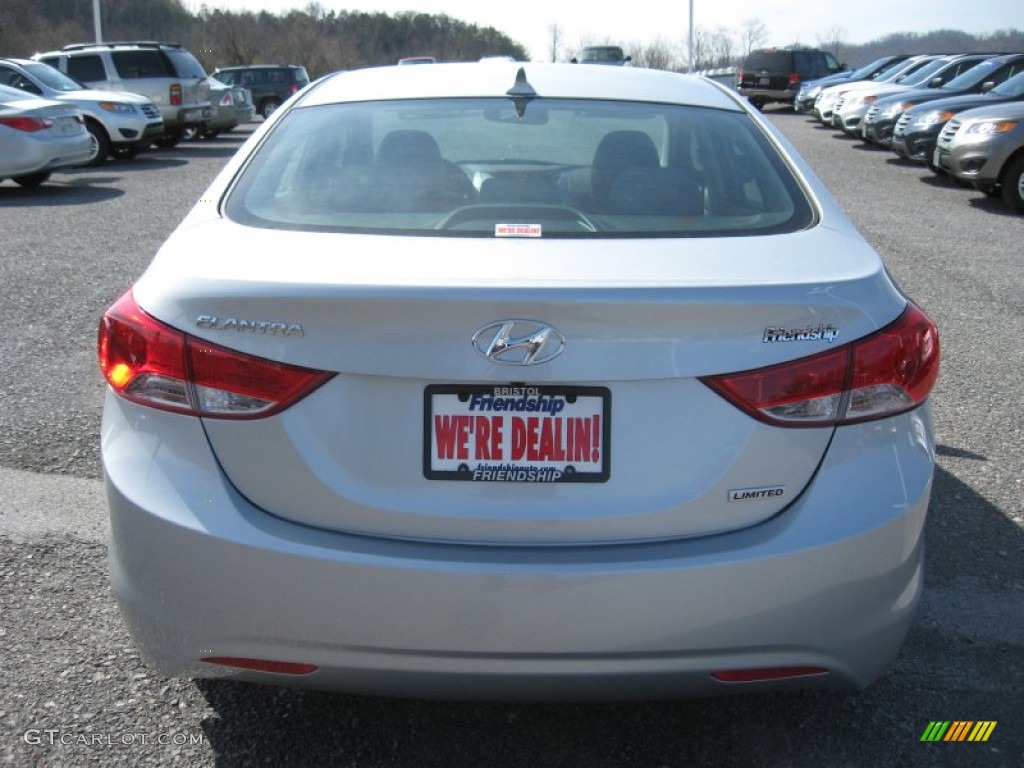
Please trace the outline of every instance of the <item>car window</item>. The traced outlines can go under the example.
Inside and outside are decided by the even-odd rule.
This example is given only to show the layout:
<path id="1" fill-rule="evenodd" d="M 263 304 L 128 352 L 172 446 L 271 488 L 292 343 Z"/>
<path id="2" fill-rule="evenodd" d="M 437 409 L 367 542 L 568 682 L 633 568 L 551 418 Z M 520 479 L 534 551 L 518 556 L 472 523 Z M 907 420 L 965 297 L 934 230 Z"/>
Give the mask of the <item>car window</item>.
<path id="1" fill-rule="evenodd" d="M 67 74 L 75 80 L 82 82 L 92 82 L 103 81 L 108 78 L 100 56 L 96 55 L 82 55 L 67 58 Z M 52 64 L 56 67 L 56 59 Z"/>
<path id="2" fill-rule="evenodd" d="M 30 75 L 43 83 L 48 87 L 60 92 L 70 92 L 82 90 L 82 86 L 50 65 L 35 62 L 26 64 L 25 63 L 24 68 Z"/>
<path id="3" fill-rule="evenodd" d="M 0 65 L 0 84 L 23 91 L 37 95 L 42 93 L 40 88 L 39 88 L 21 73 L 14 69 L 5 65 Z"/>
<path id="4" fill-rule="evenodd" d="M 111 57 L 118 75 L 123 79 L 162 78 L 175 76 L 166 58 L 157 50 L 124 50 L 122 51 L 112 51 Z"/>
<path id="5" fill-rule="evenodd" d="M 807 227 L 814 219 L 813 209 L 787 166 L 750 116 L 740 113 L 662 104 L 536 99 L 518 108 L 508 99 L 439 99 L 326 105 L 292 110 L 276 125 L 230 195 L 225 209 L 231 218 L 253 226 L 300 230 L 485 237 L 527 233 L 545 237 L 653 237 L 769 234 Z"/>
<path id="6" fill-rule="evenodd" d="M 1004 61 L 989 59 L 980 63 L 945 85 L 948 90 L 964 90 L 976 87 L 986 82 L 1002 83 L 1012 75 L 1024 69 L 1024 61 L 1009 65 Z"/>
<path id="7" fill-rule="evenodd" d="M 301 87 L 309 84 L 309 77 L 307 72 L 304 67 L 297 67 L 293 69 L 295 80 Z"/>
<path id="8" fill-rule="evenodd" d="M 948 66 L 949 62 L 941 59 L 937 59 L 931 61 L 917 69 L 897 79 L 897 82 L 902 85 L 917 85 L 927 82 L 935 73 Z"/>
<path id="9" fill-rule="evenodd" d="M 189 51 L 178 48 L 168 48 L 163 51 L 173 68 L 172 75 L 185 79 L 204 79 L 207 75 L 201 64 Z"/>
<path id="10" fill-rule="evenodd" d="M 1001 97 L 1010 98 L 1017 98 L 1024 97 L 1024 71 L 1022 71 L 1007 80 L 998 86 L 992 89 L 991 93 Z"/>
<path id="11" fill-rule="evenodd" d="M 215 73 L 216 78 L 222 82 L 229 85 L 236 85 L 238 82 L 238 73 L 231 71 L 219 71 Z"/>

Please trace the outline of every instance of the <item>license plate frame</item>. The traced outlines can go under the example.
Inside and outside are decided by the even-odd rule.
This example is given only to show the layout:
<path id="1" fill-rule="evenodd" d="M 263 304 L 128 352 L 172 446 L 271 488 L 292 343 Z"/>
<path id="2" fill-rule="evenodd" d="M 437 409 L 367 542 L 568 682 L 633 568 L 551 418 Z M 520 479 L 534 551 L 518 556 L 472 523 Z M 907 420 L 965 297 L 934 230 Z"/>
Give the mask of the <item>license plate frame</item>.
<path id="1" fill-rule="evenodd" d="M 505 384 L 471 385 L 431 384 L 424 388 L 423 423 L 423 475 L 428 480 L 517 483 L 602 483 L 610 479 L 610 446 L 611 394 L 609 388 L 590 386 Z"/>

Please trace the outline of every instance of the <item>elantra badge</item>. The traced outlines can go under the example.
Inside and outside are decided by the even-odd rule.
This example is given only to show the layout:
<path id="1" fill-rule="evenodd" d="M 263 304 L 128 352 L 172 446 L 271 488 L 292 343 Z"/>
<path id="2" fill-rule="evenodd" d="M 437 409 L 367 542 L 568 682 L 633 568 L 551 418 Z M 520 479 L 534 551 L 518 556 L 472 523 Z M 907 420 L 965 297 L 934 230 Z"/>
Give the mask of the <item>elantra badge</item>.
<path id="1" fill-rule="evenodd" d="M 492 362 L 520 366 L 525 366 L 541 364 L 549 361 L 561 354 L 565 345 L 565 337 L 553 327 L 531 320 L 511 319 L 491 323 L 478 330 L 472 337 L 472 343 L 477 352 Z"/>

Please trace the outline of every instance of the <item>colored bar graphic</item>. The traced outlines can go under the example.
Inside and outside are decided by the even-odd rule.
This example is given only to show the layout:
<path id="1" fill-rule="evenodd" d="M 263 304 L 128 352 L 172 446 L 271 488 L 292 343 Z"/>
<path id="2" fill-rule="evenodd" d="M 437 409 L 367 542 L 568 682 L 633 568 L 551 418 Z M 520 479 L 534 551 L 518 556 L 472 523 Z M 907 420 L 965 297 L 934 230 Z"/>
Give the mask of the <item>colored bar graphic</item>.
<path id="1" fill-rule="evenodd" d="M 922 736 L 920 741 L 940 741 L 950 725 L 950 721 L 931 721 Z"/>
<path id="2" fill-rule="evenodd" d="M 983 742 L 988 740 L 998 721 L 979 721 L 968 738 L 969 741 L 974 741 Z"/>
<path id="3" fill-rule="evenodd" d="M 930 721 L 921 737 L 921 742 L 961 742 L 965 741 L 980 742 L 988 741 L 998 721 Z"/>
<path id="4" fill-rule="evenodd" d="M 970 728 L 973 724 L 973 721 L 954 721 L 943 741 L 964 741 Z"/>

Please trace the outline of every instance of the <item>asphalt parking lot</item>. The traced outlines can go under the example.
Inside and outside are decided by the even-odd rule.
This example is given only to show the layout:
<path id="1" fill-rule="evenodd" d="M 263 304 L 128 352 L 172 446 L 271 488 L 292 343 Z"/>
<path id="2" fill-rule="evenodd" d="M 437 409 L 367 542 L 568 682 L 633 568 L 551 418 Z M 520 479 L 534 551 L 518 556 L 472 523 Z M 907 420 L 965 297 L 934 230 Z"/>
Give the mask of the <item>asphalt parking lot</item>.
<path id="1" fill-rule="evenodd" d="M 888 674 L 868 690 L 606 705 L 474 704 L 379 699 L 235 684 L 164 680 L 146 670 L 121 622 L 105 579 L 105 507 L 99 476 L 97 435 L 104 385 L 95 362 L 95 327 L 100 313 L 130 283 L 243 139 L 245 131 L 102 167 L 55 174 L 52 183 L 32 191 L 0 183 L 0 278 L 4 332 L 0 336 L 0 719 L 0 760 L 12 765 L 76 765 L 596 766 L 1020 766 L 1024 764 L 1024 433 L 1021 340 L 1024 336 L 1024 217 L 1011 215 L 1002 204 L 845 138 L 787 111 L 768 114 L 813 166 L 872 244 L 883 254 L 896 280 L 939 324 L 943 348 L 942 374 L 933 396 L 939 462 L 928 525 L 926 595 L 905 647 Z M 927 725 L 934 721 L 996 721 L 991 737 L 984 743 L 922 743 Z"/>

